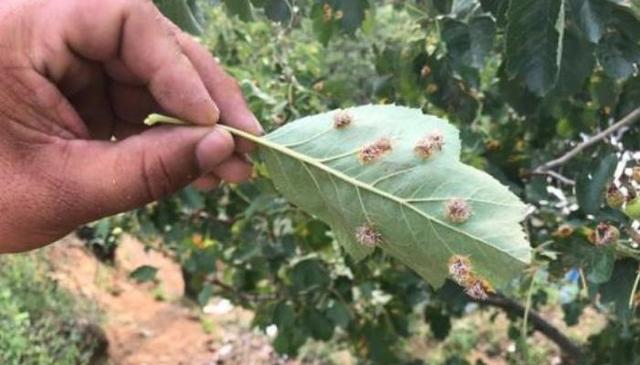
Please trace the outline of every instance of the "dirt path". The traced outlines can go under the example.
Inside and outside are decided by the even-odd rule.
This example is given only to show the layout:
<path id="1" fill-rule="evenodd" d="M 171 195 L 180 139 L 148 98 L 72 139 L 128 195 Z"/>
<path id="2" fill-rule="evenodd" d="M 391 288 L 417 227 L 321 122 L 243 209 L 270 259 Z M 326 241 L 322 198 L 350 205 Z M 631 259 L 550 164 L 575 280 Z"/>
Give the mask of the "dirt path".
<path id="1" fill-rule="evenodd" d="M 84 249 L 82 243 L 74 237 L 68 237 L 52 247 L 47 253 L 54 267 L 54 275 L 62 286 L 95 303 L 103 311 L 105 318 L 103 326 L 109 341 L 109 357 L 113 365 L 199 365 L 222 364 L 238 365 L 267 364 L 294 364 L 294 362 L 279 359 L 274 353 L 267 338 L 250 330 L 248 325 L 252 314 L 241 309 L 231 307 L 223 301 L 213 309 L 218 309 L 216 314 L 205 315 L 197 308 L 189 308 L 179 302 L 184 290 L 179 266 L 170 259 L 153 250 L 145 252 L 143 245 L 131 238 L 125 237 L 116 254 L 115 267 L 105 266 Z M 140 265 L 150 265 L 158 268 L 159 287 L 152 284 L 138 284 L 128 279 L 128 274 Z M 210 334 L 205 333 L 204 322 Z"/>

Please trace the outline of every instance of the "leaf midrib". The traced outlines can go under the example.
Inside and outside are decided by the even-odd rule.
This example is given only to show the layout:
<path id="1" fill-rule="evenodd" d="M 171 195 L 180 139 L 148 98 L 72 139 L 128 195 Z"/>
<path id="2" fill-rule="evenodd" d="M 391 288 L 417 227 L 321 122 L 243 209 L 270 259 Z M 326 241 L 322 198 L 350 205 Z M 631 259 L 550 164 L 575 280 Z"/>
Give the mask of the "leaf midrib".
<path id="1" fill-rule="evenodd" d="M 311 165 L 329 174 L 337 177 L 348 183 L 378 195 L 410 209 L 428 220 L 435 222 L 444 227 L 468 237 L 478 242 L 484 243 L 489 247 L 501 252 L 522 262 L 526 262 L 525 261 L 498 247 L 492 245 L 482 239 L 468 233 L 446 223 L 424 212 L 403 199 L 395 196 L 368 184 L 353 178 L 320 162 L 316 159 L 276 143 L 270 141 L 264 137 L 260 137 L 238 129 L 224 125 L 219 124 L 218 126 L 233 134 L 263 146 L 279 152 L 293 158 Z"/>

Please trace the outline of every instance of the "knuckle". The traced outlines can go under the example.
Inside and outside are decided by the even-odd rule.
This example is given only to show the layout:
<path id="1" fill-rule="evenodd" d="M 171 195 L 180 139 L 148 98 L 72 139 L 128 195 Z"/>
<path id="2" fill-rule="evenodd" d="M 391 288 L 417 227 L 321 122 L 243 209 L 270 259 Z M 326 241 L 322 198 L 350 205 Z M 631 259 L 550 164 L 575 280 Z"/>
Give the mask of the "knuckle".
<path id="1" fill-rule="evenodd" d="M 143 151 L 141 153 L 141 163 L 140 170 L 143 189 L 146 200 L 151 201 L 155 201 L 168 196 L 173 192 L 174 180 L 170 173 L 166 163 L 164 159 L 161 155 L 157 154 L 152 155 Z"/>

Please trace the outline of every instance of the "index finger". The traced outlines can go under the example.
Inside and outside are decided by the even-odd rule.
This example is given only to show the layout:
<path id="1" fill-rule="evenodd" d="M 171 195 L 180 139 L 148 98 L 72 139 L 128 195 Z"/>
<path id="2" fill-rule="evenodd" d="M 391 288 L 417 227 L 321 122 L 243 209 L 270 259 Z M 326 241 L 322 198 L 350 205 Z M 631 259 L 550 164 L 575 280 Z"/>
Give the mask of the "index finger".
<path id="1" fill-rule="evenodd" d="M 220 121 L 225 124 L 248 132 L 256 135 L 260 135 L 264 133 L 263 128 L 248 107 L 240 89 L 236 81 L 225 72 L 212 56 L 208 50 L 199 44 L 190 36 L 184 33 L 180 32 L 178 36 L 179 42 L 185 54 L 191 61 L 195 68 L 199 73 L 208 91 L 219 108 L 220 112 Z M 254 149 L 254 145 L 248 141 L 241 139 L 236 142 L 237 150 L 242 153 L 249 152 Z"/>
<path id="2" fill-rule="evenodd" d="M 174 31 L 169 27 L 157 8 L 149 1 L 114 0 L 116 1 L 86 0 L 84 1 L 63 2 L 68 6 L 68 19 L 62 22 L 65 26 L 65 39 L 74 52 L 88 59 L 105 63 L 114 62 L 121 62 L 129 73 L 143 82 L 163 109 L 177 117 L 185 119 L 201 125 L 212 125 L 218 121 L 219 111 L 200 76 L 189 59 L 182 51 Z"/>

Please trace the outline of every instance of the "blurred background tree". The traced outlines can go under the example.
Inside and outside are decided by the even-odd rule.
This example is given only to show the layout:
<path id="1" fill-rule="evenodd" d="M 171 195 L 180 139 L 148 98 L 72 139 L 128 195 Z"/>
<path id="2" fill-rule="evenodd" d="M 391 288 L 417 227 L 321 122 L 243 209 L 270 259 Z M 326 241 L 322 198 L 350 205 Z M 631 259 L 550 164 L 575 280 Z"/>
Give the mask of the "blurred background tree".
<path id="1" fill-rule="evenodd" d="M 560 346 L 567 363 L 640 364 L 640 326 L 636 315 L 638 262 L 640 255 L 637 213 L 632 212 L 639 183 L 640 129 L 634 123 L 640 114 L 640 5 L 636 2 L 617 0 L 231 0 L 220 1 L 156 0 L 163 11 L 187 31 L 199 37 L 240 84 L 253 111 L 269 130 L 309 114 L 368 103 L 394 103 L 418 108 L 451 121 L 461 130 L 464 161 L 493 175 L 531 206 L 525 226 L 536 255 L 533 264 L 508 289 L 482 303 L 471 302 L 453 282 L 435 292 L 413 272 L 380 252 L 356 264 L 338 247 L 326 225 L 279 198 L 259 162 L 255 180 L 244 185 L 226 185 L 214 192 L 203 193 L 187 188 L 176 196 L 131 213 L 105 220 L 84 228 L 82 234 L 96 251 L 108 259 L 122 230 L 141 237 L 150 244 L 169 248 L 182 266 L 188 296 L 204 306 L 213 295 L 225 297 L 255 312 L 255 327 L 278 326 L 274 346 L 279 353 L 295 356 L 309 338 L 348 348 L 363 363 L 381 364 L 420 363 L 406 345 L 427 326 L 435 339 L 446 340 L 453 319 L 490 307 L 502 308 L 510 317 L 508 332 L 518 347 L 509 360 L 514 363 L 541 362 L 532 348 L 532 332 L 539 331 Z M 586 307 L 606 317 L 606 327 L 582 344 L 569 338 L 535 311 L 552 302 L 561 305 L 567 327 L 576 325 Z M 454 351 L 446 364 L 466 364 Z"/>

